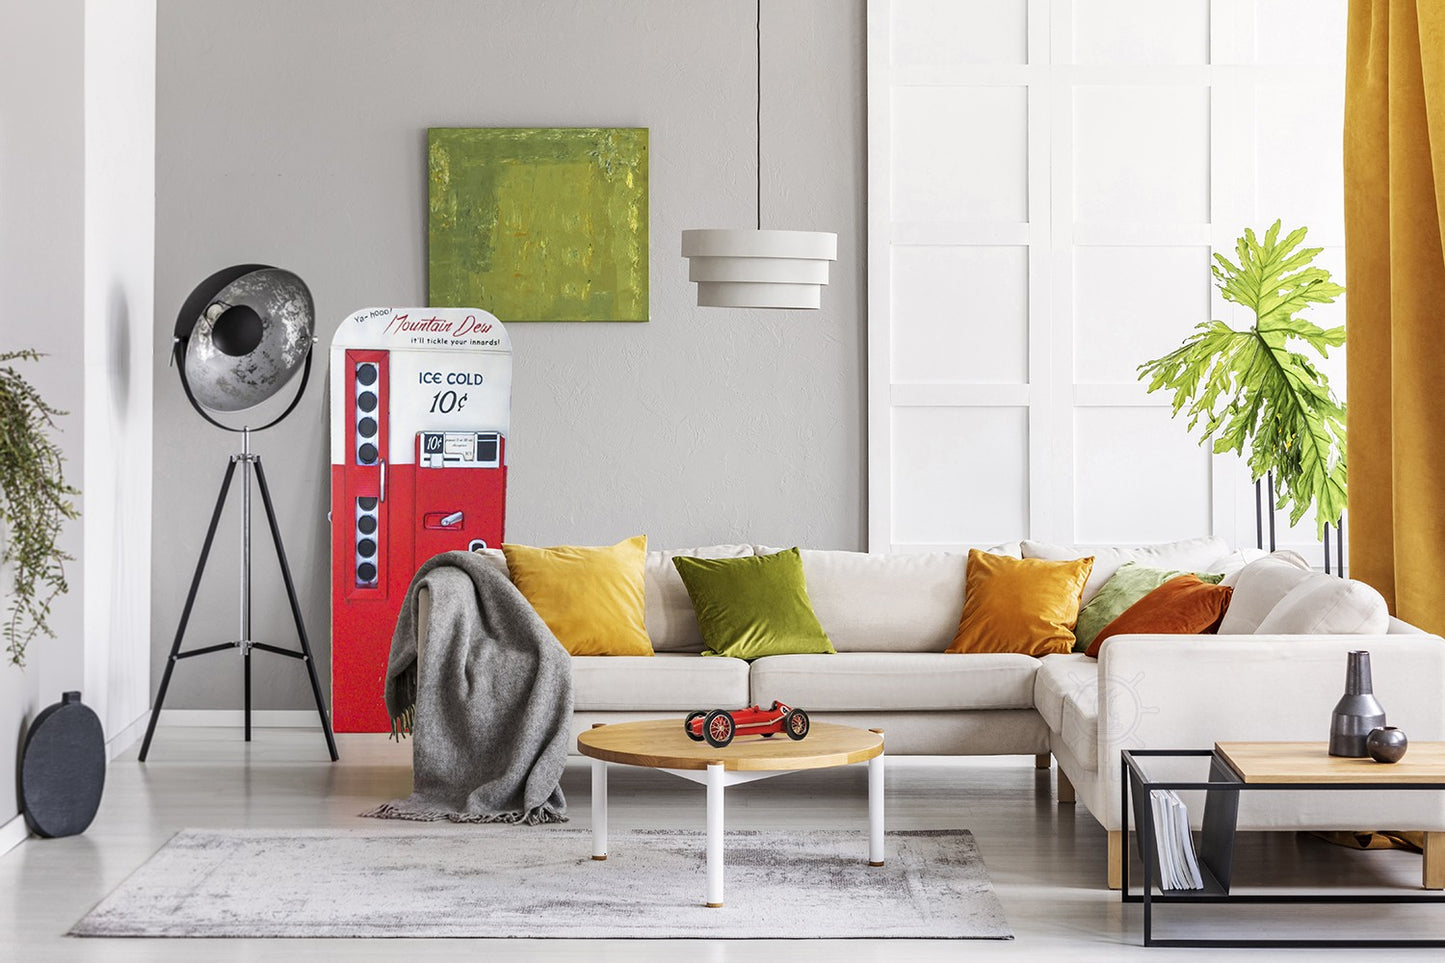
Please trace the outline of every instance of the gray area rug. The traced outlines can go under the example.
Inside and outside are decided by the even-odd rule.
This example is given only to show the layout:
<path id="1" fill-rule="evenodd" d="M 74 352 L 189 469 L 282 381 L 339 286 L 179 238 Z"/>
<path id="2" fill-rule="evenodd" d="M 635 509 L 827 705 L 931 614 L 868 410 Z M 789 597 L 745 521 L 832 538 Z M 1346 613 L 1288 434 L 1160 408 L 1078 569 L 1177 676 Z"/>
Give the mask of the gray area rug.
<path id="1" fill-rule="evenodd" d="M 691 831 L 614 832 L 608 861 L 590 860 L 590 830 L 487 825 L 449 833 L 338 831 L 181 831 L 72 929 L 72 936 L 223 937 L 766 938 L 873 938 L 1012 939 L 1012 935 L 971 833 L 962 830 L 887 833 L 885 867 L 866 866 L 866 834 L 858 832 L 727 832 L 725 908 L 703 907 L 706 877 L 703 834 Z"/>

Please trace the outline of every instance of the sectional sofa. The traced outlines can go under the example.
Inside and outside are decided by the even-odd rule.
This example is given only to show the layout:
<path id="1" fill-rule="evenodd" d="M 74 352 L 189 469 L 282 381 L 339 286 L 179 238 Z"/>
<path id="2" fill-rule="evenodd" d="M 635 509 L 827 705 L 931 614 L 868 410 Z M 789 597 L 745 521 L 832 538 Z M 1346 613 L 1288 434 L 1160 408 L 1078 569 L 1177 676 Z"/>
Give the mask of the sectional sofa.
<path id="1" fill-rule="evenodd" d="M 1116 886 L 1123 844 L 1119 808 L 1119 753 L 1127 747 L 1198 748 L 1229 740 L 1326 740 L 1331 708 L 1342 692 L 1347 652 L 1361 647 L 1372 652 L 1376 691 L 1390 718 L 1415 740 L 1445 740 L 1445 642 L 1388 616 L 1378 595 L 1360 584 L 1308 571 L 1299 561 L 1230 551 L 1220 539 L 1204 538 L 1153 546 L 1081 550 L 1029 541 L 993 547 L 992 553 L 1057 559 L 1094 554 L 1096 565 L 1083 594 L 1086 602 L 1125 560 L 1167 569 L 1225 572 L 1236 593 L 1219 636 L 1119 636 L 1106 640 L 1097 659 L 1078 654 L 1035 657 L 1019 654 L 947 654 L 962 612 L 966 554 L 881 555 L 803 549 L 801 555 L 809 597 L 838 654 L 769 656 L 752 661 L 698 655 L 704 648 L 691 601 L 670 559 L 677 554 L 721 559 L 777 551 L 764 546 L 722 545 L 648 553 L 645 569 L 646 625 L 655 657 L 573 657 L 575 731 L 600 723 L 677 716 L 694 709 L 783 702 L 806 709 L 813 718 L 885 730 L 889 754 L 944 755 L 1032 754 L 1046 767 L 1051 754 L 1057 764 L 1059 802 L 1081 802 L 1110 834 L 1109 880 Z M 1238 817 L 1240 830 L 1397 828 L 1431 831 L 1427 871 L 1445 859 L 1445 809 L 1433 794 L 1294 794 L 1285 800 L 1246 793 Z M 503 554 L 486 550 L 485 555 L 505 572 Z M 1269 616 L 1283 605 L 1294 622 Z M 425 596 L 417 625 L 426 626 Z"/>

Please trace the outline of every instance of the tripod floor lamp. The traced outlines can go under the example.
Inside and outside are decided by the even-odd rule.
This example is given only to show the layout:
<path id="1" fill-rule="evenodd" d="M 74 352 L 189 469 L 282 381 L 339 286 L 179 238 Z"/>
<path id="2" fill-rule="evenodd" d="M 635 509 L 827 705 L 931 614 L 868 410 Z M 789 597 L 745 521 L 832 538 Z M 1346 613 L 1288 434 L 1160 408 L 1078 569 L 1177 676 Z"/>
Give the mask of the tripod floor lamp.
<path id="1" fill-rule="evenodd" d="M 309 378 L 314 340 L 314 306 L 308 287 L 295 274 L 265 265 L 236 265 L 213 274 L 194 289 L 182 307 L 175 326 L 172 354 L 186 398 L 205 421 L 223 430 L 241 434 L 241 451 L 230 457 L 192 579 L 139 755 L 141 762 L 147 758 L 173 673 L 180 660 L 236 649 L 243 659 L 244 739 L 250 742 L 252 694 L 251 656 L 254 649 L 298 660 L 305 665 L 331 760 L 339 759 L 336 745 L 261 459 L 250 447 L 251 433 L 274 426 L 292 412 L 302 397 Z M 183 640 L 221 516 L 238 466 L 241 470 L 242 511 L 239 639 L 182 650 Z M 251 503 L 253 473 L 259 489 L 299 641 L 299 650 L 253 640 L 251 630 Z M 236 428 L 219 421 L 211 412 L 238 412 L 256 407 L 276 394 L 300 370 L 301 378 L 295 397 L 277 417 L 259 427 Z"/>

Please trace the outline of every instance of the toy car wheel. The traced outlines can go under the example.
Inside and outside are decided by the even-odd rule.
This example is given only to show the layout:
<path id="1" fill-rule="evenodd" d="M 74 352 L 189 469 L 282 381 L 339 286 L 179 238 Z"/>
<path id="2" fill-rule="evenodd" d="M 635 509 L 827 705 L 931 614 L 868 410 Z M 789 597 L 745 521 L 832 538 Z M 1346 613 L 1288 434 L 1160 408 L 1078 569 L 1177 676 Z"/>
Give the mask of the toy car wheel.
<path id="1" fill-rule="evenodd" d="M 731 742 L 735 733 L 735 721 L 731 713 L 725 710 L 714 710 L 705 716 L 703 727 L 705 741 L 710 745 L 717 748 L 725 747 Z"/>
<path id="2" fill-rule="evenodd" d="M 697 720 L 701 719 L 706 716 L 706 711 L 699 710 L 690 713 L 685 717 L 684 724 L 684 729 L 687 736 L 694 741 L 700 742 L 704 740 L 700 730 L 696 735 L 693 731 L 693 723 Z"/>
<path id="3" fill-rule="evenodd" d="M 810 726 L 809 716 L 803 710 L 793 709 L 784 716 L 784 728 L 790 738 L 794 740 L 801 740 L 807 736 Z"/>

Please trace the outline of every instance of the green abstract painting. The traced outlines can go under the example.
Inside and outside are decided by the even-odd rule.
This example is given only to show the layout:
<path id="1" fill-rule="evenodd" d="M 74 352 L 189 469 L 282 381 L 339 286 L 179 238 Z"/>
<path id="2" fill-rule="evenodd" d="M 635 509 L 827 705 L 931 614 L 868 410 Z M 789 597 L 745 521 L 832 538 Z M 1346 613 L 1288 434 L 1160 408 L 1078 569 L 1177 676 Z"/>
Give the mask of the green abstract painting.
<path id="1" fill-rule="evenodd" d="M 433 128 L 428 131 L 429 218 L 429 301 L 435 307 L 471 306 L 486 309 L 503 321 L 647 321 L 649 317 L 649 243 L 648 132 L 647 128 Z"/>

